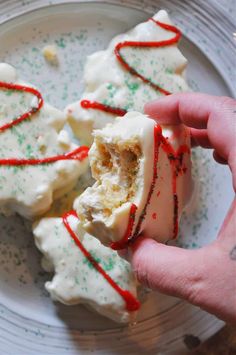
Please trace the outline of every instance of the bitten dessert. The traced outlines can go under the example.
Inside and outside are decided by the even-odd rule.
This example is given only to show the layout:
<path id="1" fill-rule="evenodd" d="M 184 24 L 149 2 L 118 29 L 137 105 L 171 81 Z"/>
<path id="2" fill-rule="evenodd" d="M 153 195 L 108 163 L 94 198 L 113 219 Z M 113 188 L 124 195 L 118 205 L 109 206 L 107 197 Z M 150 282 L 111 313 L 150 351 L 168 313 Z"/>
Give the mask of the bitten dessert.
<path id="1" fill-rule="evenodd" d="M 59 197 L 74 186 L 78 178 L 87 169 L 87 147 L 80 147 L 71 143 L 67 132 L 62 129 L 66 121 L 65 115 L 60 111 L 45 103 L 41 94 L 36 88 L 19 80 L 15 69 L 7 64 L 1 62 L 0 67 L 0 183 L 0 211 L 6 215 L 16 212 L 27 218 L 32 218 L 48 210 L 54 198 Z"/>
<path id="2" fill-rule="evenodd" d="M 190 198 L 192 190 L 190 149 L 190 138 L 188 129 L 184 125 L 172 126 L 161 126 L 153 120 L 138 112 L 131 112 L 120 118 L 116 118 L 113 124 L 107 124 L 105 128 L 94 131 L 94 142 L 89 152 L 89 158 L 93 177 L 97 180 L 93 187 L 88 187 L 75 201 L 74 206 L 85 230 L 99 239 L 106 245 L 110 245 L 114 249 L 123 249 L 128 243 L 142 232 L 147 236 L 155 239 L 161 243 L 177 236 L 179 219 L 183 210 Z"/>
<path id="3" fill-rule="evenodd" d="M 143 107 L 145 103 L 167 94 L 189 90 L 186 82 L 184 78 L 184 71 L 187 61 L 177 47 L 181 34 L 179 30 L 172 24 L 166 11 L 162 10 L 145 22 L 138 25 L 133 29 L 127 33 L 116 36 L 110 43 L 107 49 L 93 54 L 88 57 L 85 67 L 84 76 L 85 90 L 80 101 L 70 105 L 66 109 L 66 113 L 70 124 L 75 134 L 79 138 L 88 144 L 92 144 L 92 130 L 104 127 L 106 123 L 113 122 L 116 116 L 122 116 L 129 111 L 136 111 L 143 112 Z"/>

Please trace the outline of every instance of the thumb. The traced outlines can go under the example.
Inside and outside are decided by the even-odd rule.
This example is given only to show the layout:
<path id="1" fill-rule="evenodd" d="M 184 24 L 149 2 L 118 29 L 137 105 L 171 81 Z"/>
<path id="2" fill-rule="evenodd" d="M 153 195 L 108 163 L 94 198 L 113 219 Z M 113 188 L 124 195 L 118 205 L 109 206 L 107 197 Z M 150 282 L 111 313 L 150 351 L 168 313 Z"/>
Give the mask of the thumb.
<path id="1" fill-rule="evenodd" d="M 143 284 L 152 289 L 186 299 L 192 302 L 196 303 L 198 285 L 201 279 L 201 275 L 204 270 L 204 258 L 201 254 L 200 250 L 186 250 L 176 247 L 168 246 L 158 243 L 152 239 L 140 237 L 132 246 L 131 253 L 131 263 L 139 281 Z"/>
<path id="2" fill-rule="evenodd" d="M 174 296 L 178 296 L 231 323 L 236 324 L 236 304 L 235 300 L 236 282 L 235 252 L 236 248 L 234 234 L 234 238 L 228 238 L 232 241 L 225 243 L 225 239 L 219 239 L 209 245 L 197 250 L 186 250 L 179 248 L 160 244 L 151 239 L 140 238 L 132 245 L 130 253 L 131 263 L 139 281 L 152 289 Z"/>

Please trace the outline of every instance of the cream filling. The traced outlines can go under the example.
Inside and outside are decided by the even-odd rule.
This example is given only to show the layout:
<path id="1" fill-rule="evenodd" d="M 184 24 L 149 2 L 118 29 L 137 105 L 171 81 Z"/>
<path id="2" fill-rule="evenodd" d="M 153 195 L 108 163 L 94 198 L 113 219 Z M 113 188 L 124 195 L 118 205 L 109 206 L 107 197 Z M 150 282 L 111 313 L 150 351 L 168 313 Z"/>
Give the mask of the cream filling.
<path id="1" fill-rule="evenodd" d="M 140 167 L 140 160 L 142 156 L 141 147 L 137 138 L 127 140 L 117 139 L 108 143 L 104 142 L 101 137 L 97 136 L 95 139 L 95 147 L 92 152 L 93 156 L 91 163 L 92 176 L 97 180 L 96 184 L 89 189 L 89 199 L 84 198 L 81 202 L 80 207 L 83 210 L 81 214 L 79 213 L 82 222 L 91 222 L 96 219 L 107 221 L 112 215 L 115 210 L 127 202 L 132 202 L 138 190 L 138 182 L 137 178 Z"/>

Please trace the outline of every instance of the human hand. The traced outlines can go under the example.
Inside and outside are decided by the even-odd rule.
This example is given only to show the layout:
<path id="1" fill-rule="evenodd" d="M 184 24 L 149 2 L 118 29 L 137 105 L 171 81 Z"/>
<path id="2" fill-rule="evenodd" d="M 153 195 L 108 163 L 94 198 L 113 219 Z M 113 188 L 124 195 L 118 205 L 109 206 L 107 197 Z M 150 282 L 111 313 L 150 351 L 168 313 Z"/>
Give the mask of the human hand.
<path id="1" fill-rule="evenodd" d="M 132 245 L 130 251 L 132 264 L 139 281 L 152 289 L 185 299 L 191 303 L 231 323 L 236 324 L 236 199 L 235 197 L 224 221 L 216 240 L 209 245 L 197 250 L 185 250 L 177 247 L 167 246 L 142 236 Z M 145 113 L 164 124 L 177 124 L 181 122 L 190 127 L 193 145 L 199 145 L 205 148 L 214 148 L 213 155 L 216 161 L 229 165 L 232 173 L 233 185 L 236 193 L 236 100 L 225 97 L 217 97 L 204 94 L 187 93 L 185 94 L 175 94 L 150 103 L 145 106 Z"/>

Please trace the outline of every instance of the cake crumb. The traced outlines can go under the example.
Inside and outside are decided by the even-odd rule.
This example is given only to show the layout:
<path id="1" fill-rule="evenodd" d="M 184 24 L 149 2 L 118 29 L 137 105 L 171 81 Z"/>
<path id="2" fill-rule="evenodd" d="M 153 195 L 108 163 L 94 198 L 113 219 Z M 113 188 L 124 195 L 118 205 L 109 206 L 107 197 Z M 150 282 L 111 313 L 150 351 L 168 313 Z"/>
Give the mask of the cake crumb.
<path id="1" fill-rule="evenodd" d="M 59 64 L 57 49 L 55 45 L 47 45 L 43 48 L 42 52 L 45 59 L 49 64 L 56 66 Z"/>

